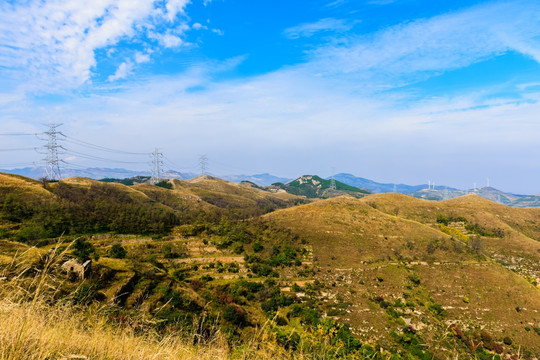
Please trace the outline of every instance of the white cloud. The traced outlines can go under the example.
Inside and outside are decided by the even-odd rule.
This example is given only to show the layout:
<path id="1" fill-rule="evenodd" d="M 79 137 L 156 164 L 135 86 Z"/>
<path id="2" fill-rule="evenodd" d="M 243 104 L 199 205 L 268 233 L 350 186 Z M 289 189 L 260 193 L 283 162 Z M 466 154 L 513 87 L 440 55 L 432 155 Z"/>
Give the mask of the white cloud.
<path id="1" fill-rule="evenodd" d="M 160 42 L 164 47 L 169 48 L 177 47 L 181 45 L 183 40 L 179 37 L 175 35 L 169 34 L 164 34 L 164 35 L 160 37 Z"/>
<path id="2" fill-rule="evenodd" d="M 313 72 L 331 76 L 343 75 L 355 78 L 376 87 L 398 86 L 422 79 L 437 72 L 460 68 L 512 50 L 525 54 L 539 61 L 540 57 L 539 45 L 536 39 L 540 36 L 540 4 L 535 1 L 518 1 L 500 2 L 477 6 L 461 11 L 393 26 L 369 35 L 344 37 L 314 51 L 309 65 Z"/>
<path id="3" fill-rule="evenodd" d="M 98 0 L 85 2 L 83 7 L 80 2 L 68 0 L 29 0 L 15 3 L 4 2 L 0 4 L 0 69 L 0 75 L 14 79 L 23 84 L 29 89 L 40 90 L 68 89 L 77 87 L 89 81 L 93 75 L 92 71 L 97 66 L 96 51 L 117 45 L 120 41 L 131 41 L 160 24 L 173 21 L 177 14 L 182 12 L 188 1 L 184 0 L 170 0 L 165 5 L 159 0 Z M 179 41 L 171 38 L 165 43 L 170 45 Z"/>
<path id="4" fill-rule="evenodd" d="M 139 64 L 145 63 L 150 61 L 150 54 L 146 53 L 136 52 L 135 55 L 135 61 L 138 65 Z"/>
<path id="5" fill-rule="evenodd" d="M 218 29 L 212 29 L 211 31 L 216 34 L 220 36 L 223 36 L 224 34 L 224 32 L 222 30 Z"/>
<path id="6" fill-rule="evenodd" d="M 166 4 L 167 14 L 169 21 L 173 21 L 177 14 L 180 13 L 184 14 L 184 10 L 186 6 L 190 1 L 191 0 L 168 0 Z"/>
<path id="7" fill-rule="evenodd" d="M 339 19 L 329 18 L 325 18 L 313 23 L 306 23 L 295 26 L 289 28 L 284 31 L 285 36 L 292 39 L 296 39 L 302 37 L 310 37 L 320 32 L 345 32 L 351 29 L 354 23 Z"/>
<path id="8" fill-rule="evenodd" d="M 192 25 L 193 30 L 194 29 L 197 30 L 204 29 L 208 29 L 208 27 L 197 22 Z"/>
<path id="9" fill-rule="evenodd" d="M 126 78 L 132 71 L 134 67 L 133 63 L 129 62 L 124 62 L 120 64 L 115 73 L 115 74 L 108 77 L 108 81 L 112 82 L 113 81 L 120 79 Z"/>

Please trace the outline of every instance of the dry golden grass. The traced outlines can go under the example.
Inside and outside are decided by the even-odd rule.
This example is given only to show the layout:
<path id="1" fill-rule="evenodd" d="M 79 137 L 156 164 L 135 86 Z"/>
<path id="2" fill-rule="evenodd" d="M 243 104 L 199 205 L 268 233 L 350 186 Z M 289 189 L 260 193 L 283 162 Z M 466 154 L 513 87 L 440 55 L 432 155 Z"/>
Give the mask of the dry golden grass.
<path id="1" fill-rule="evenodd" d="M 263 327 L 249 343 L 236 348 L 230 348 L 224 337 L 219 333 L 210 341 L 193 345 L 195 336 L 187 336 L 182 333 L 171 332 L 164 336 L 150 330 L 143 332 L 136 332 L 128 326 L 113 324 L 96 308 L 81 309 L 68 304 L 49 305 L 41 298 L 34 302 L 13 301 L 3 297 L 0 302 L 0 360 L 106 359 L 110 360 L 195 359 L 201 360 L 216 359 L 290 359 L 292 355 L 276 344 L 273 333 Z M 296 353 L 294 359 L 306 359 L 319 358 L 313 354 Z"/>
<path id="2" fill-rule="evenodd" d="M 69 300 L 57 301 L 53 300 L 57 290 L 61 285 L 63 279 L 55 277 L 55 269 L 63 262 L 70 246 L 55 256 L 62 243 L 58 243 L 56 248 L 41 257 L 38 268 L 22 260 L 32 248 L 16 256 L 9 266 L 3 266 L 2 271 L 7 277 L 0 281 L 0 360 L 22 360 L 91 359 L 125 360 L 140 359 L 148 360 L 187 359 L 289 359 L 292 355 L 276 343 L 274 334 L 267 326 L 256 330 L 251 340 L 239 347 L 231 348 L 227 342 L 226 336 L 218 331 L 213 337 L 203 342 L 195 331 L 190 334 L 179 331 L 172 331 L 165 333 L 158 333 L 151 320 L 145 319 L 141 313 L 139 327 L 112 321 L 105 307 L 95 304 L 85 307 L 73 305 Z M 294 359 L 313 359 L 312 354 L 306 355 L 296 353 Z M 35 273 L 35 276 L 25 276 L 29 273 Z"/>
<path id="3" fill-rule="evenodd" d="M 138 335 L 128 328 L 115 327 L 108 324 L 103 316 L 96 314 L 79 312 L 67 305 L 50 307 L 42 303 L 16 303 L 3 300 L 0 305 L 0 358 L 4 360 L 25 359 L 39 360 L 52 359 L 169 359 L 221 359 L 226 358 L 228 351 L 227 347 L 219 343 L 203 346 L 189 346 L 184 338 L 172 334 L 160 339 L 157 335 L 150 333 Z"/>

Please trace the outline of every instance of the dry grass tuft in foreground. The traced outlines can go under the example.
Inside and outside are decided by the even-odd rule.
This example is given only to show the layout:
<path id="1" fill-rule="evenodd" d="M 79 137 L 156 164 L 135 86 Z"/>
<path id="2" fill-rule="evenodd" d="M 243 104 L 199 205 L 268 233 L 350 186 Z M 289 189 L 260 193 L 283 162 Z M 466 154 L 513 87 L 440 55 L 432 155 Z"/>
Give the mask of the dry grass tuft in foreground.
<path id="1" fill-rule="evenodd" d="M 123 360 L 142 359 L 146 360 L 157 359 L 161 360 L 174 359 L 282 359 L 290 357 L 273 341 L 271 332 L 261 329 L 258 334 L 250 343 L 234 349 L 230 348 L 224 336 L 218 332 L 211 340 L 201 344 L 193 344 L 197 334 L 189 335 L 172 332 L 165 335 L 159 334 L 150 327 L 143 331 L 135 331 L 131 327 L 109 321 L 107 314 L 97 307 L 78 307 L 67 301 L 54 301 L 55 286 L 59 280 L 55 278 L 51 270 L 60 263 L 69 248 L 58 254 L 58 247 L 42 258 L 40 269 L 24 266 L 24 253 L 1 271 L 2 281 L 0 288 L 0 360 L 45 360 L 92 359 Z M 35 273 L 29 283 L 26 275 L 29 272 Z"/>
<path id="2" fill-rule="evenodd" d="M 97 314 L 89 314 L 77 311 L 69 306 L 48 306 L 42 303 L 13 303 L 3 300 L 0 304 L 0 355 L 1 360 L 26 359 L 30 360 L 61 359 L 182 359 L 222 359 L 227 357 L 227 347 L 219 343 L 207 346 L 188 346 L 183 337 L 177 337 L 172 334 L 159 340 L 155 334 L 138 335 L 129 330 L 111 326 Z"/>

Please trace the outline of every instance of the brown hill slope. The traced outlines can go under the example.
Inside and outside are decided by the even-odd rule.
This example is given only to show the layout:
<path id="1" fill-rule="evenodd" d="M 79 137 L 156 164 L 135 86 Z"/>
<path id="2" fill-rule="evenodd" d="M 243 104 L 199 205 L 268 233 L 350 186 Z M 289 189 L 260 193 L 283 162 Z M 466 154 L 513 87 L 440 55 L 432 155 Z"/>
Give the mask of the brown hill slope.
<path id="1" fill-rule="evenodd" d="M 216 207 L 239 212 L 249 216 L 258 215 L 281 208 L 303 203 L 307 201 L 305 198 L 282 192 L 274 193 L 257 188 L 245 183 L 233 183 L 206 175 L 185 181 L 177 180 L 172 180 L 173 188 L 175 190 L 193 194 L 202 200 Z"/>
<path id="2" fill-rule="evenodd" d="M 481 252 L 512 270 L 516 271 L 524 276 L 540 278 L 540 209 L 534 208 L 514 208 L 492 202 L 476 195 L 469 195 L 445 201 L 437 202 L 416 199 L 400 194 L 377 194 L 361 199 L 371 206 L 387 214 L 398 214 L 399 217 L 416 221 L 431 227 L 439 229 L 455 237 L 473 238 L 478 239 Z"/>
<path id="3" fill-rule="evenodd" d="M 540 225 L 537 211 L 526 209 L 511 209 L 471 196 L 446 202 L 435 203 L 395 194 L 380 194 L 358 199 L 343 197 L 278 211 L 264 217 L 275 226 L 282 226 L 301 237 L 312 247 L 315 266 L 319 268 L 315 278 L 325 285 L 322 300 L 328 314 L 348 323 L 365 342 L 391 342 L 391 331 L 400 336 L 400 324 L 410 324 L 437 355 L 449 358 L 455 356 L 456 338 L 448 326 L 453 324 L 472 339 L 502 343 L 505 337 L 509 337 L 531 355 L 540 356 L 540 336 L 530 329 L 540 326 L 540 291 L 535 285 L 539 242 L 523 234 L 524 229 L 530 234 L 535 234 L 534 227 Z M 437 221 L 438 215 L 452 217 L 446 224 Z M 474 224 L 470 233 L 464 228 L 464 224 Z M 526 266 L 528 272 L 519 271 L 519 266 Z M 514 265 L 504 262 L 513 257 Z M 505 351 L 512 352 L 512 346 L 505 346 Z M 504 232 L 488 233 L 499 228 Z"/>

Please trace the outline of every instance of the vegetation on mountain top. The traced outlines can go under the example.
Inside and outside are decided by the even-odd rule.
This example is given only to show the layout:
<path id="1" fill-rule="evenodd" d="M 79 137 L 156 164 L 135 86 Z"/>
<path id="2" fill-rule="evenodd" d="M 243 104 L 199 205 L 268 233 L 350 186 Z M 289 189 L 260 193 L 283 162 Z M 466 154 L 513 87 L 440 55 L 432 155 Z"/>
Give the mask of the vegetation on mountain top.
<path id="1" fill-rule="evenodd" d="M 336 180 L 334 181 L 335 185 L 335 189 L 332 189 L 332 180 L 326 180 L 316 176 L 307 175 L 301 177 L 286 184 L 278 183 L 273 184 L 270 188 L 275 188 L 282 189 L 292 194 L 305 196 L 308 198 L 325 198 L 338 196 L 348 194 L 356 197 L 360 197 L 370 193 L 369 191 L 352 186 L 346 184 Z"/>

